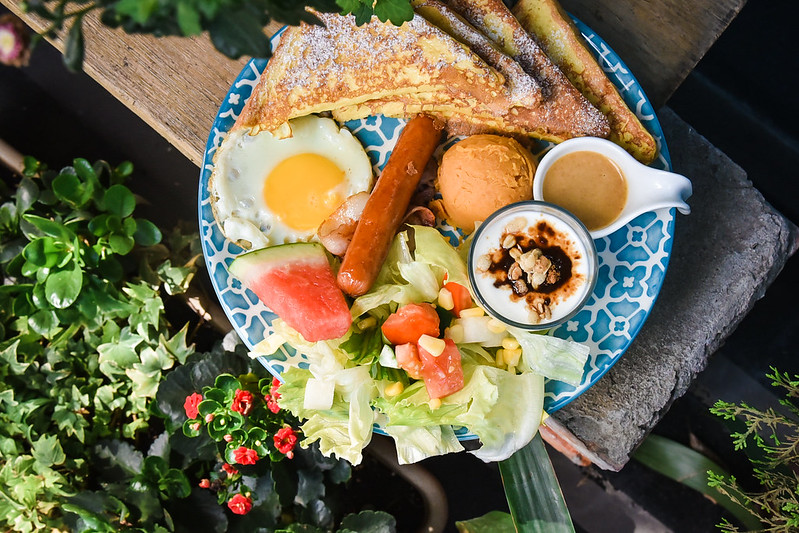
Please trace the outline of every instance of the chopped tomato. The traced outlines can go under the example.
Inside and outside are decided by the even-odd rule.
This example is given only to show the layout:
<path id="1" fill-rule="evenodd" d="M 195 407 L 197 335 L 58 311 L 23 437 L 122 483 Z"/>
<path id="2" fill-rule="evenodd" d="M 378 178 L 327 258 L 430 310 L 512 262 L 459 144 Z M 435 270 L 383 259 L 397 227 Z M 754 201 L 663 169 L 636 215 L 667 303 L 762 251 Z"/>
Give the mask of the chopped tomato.
<path id="1" fill-rule="evenodd" d="M 449 282 L 444 284 L 444 287 L 452 294 L 454 306 L 453 311 L 454 314 L 459 317 L 461 310 L 474 307 L 471 296 L 467 288 L 460 284 L 455 282 Z"/>
<path id="2" fill-rule="evenodd" d="M 418 352 L 421 363 L 421 373 L 430 398 L 434 399 L 443 397 L 462 389 L 464 385 L 464 379 L 460 353 L 454 342 L 450 339 L 445 339 L 446 346 L 442 354 L 436 357 L 419 346 Z"/>
<path id="3" fill-rule="evenodd" d="M 412 379 L 422 379 L 422 365 L 416 344 L 412 343 L 407 343 L 395 346 L 395 353 L 398 365 L 401 369 L 405 370 Z"/>
<path id="4" fill-rule="evenodd" d="M 433 306 L 427 303 L 416 304 L 412 303 L 400 307 L 395 313 L 391 314 L 381 327 L 383 333 L 390 343 L 396 345 L 411 343 L 416 343 L 421 335 L 426 334 L 438 338 L 440 321 L 439 317 Z"/>

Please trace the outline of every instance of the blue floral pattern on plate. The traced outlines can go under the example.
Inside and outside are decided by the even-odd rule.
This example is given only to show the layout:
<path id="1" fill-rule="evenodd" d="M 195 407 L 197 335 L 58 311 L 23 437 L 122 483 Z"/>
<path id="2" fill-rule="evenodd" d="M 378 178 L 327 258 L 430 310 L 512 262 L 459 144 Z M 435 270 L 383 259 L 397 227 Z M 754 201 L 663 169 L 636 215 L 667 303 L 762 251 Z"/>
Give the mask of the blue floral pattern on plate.
<path id="1" fill-rule="evenodd" d="M 629 347 L 649 314 L 661 287 L 670 255 L 674 229 L 674 209 L 664 209 L 639 216 L 625 227 L 608 236 L 595 241 L 599 256 L 599 278 L 594 293 L 586 306 L 571 320 L 548 333 L 589 345 L 590 353 L 581 383 L 577 387 L 549 379 L 546 385 L 545 409 L 550 413 L 560 409 L 586 390 L 604 375 Z M 268 334 L 275 315 L 259 302 L 256 296 L 228 273 L 229 263 L 243 250 L 224 238 L 214 219 L 208 193 L 208 182 L 212 172 L 214 154 L 241 111 L 267 63 L 265 59 L 252 59 L 241 71 L 221 106 L 208 138 L 199 183 L 199 217 L 201 241 L 208 271 L 220 302 L 243 342 L 251 348 Z M 653 167 L 670 171 L 670 158 L 659 122 L 649 101 L 637 81 L 621 60 L 600 37 L 575 18 L 576 24 L 608 75 L 627 103 L 656 139 L 660 153 Z M 405 121 L 378 115 L 345 124 L 364 145 L 376 171 L 383 167 Z M 270 372 L 278 377 L 289 362 L 306 366 L 302 358 L 289 348 L 284 347 L 272 356 L 258 358 Z M 438 228 L 455 243 L 459 237 L 453 228 L 442 225 Z M 533 149 L 539 157 L 552 145 L 542 142 Z M 460 439 L 476 438 L 461 427 L 457 432 Z M 273 39 L 273 48 L 281 36 L 279 31 Z"/>

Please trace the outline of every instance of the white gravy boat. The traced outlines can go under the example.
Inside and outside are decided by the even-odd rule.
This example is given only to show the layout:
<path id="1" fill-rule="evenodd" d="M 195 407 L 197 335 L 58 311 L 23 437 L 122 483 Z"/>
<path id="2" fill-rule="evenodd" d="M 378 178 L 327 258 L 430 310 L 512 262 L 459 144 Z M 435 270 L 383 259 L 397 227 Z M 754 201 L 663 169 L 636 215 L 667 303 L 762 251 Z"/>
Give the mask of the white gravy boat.
<path id="1" fill-rule="evenodd" d="M 596 239 L 610 234 L 641 214 L 663 208 L 675 207 L 684 215 L 690 214 L 690 207 L 685 201 L 692 195 L 692 185 L 690 180 L 682 175 L 653 168 L 642 164 L 617 144 L 605 139 L 594 137 L 580 137 L 567 140 L 555 146 L 542 157 L 536 170 L 533 185 L 533 199 L 545 202 L 543 188 L 546 174 L 553 163 L 564 155 L 580 151 L 596 152 L 608 158 L 616 164 L 627 182 L 627 201 L 618 216 L 609 225 L 589 231 L 592 238 Z"/>

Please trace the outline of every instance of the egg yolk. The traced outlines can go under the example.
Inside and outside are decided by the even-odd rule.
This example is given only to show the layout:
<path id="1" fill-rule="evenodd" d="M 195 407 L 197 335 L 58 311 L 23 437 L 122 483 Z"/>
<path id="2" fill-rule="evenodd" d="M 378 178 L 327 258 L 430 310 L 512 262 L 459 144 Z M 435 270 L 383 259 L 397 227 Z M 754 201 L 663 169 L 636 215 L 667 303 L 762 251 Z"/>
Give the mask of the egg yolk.
<path id="1" fill-rule="evenodd" d="M 265 201 L 270 210 L 291 228 L 304 231 L 316 229 L 344 200 L 339 190 L 344 180 L 344 173 L 335 163 L 323 156 L 312 153 L 302 153 L 288 158 L 279 163 L 268 175 L 265 181 L 263 192 Z"/>

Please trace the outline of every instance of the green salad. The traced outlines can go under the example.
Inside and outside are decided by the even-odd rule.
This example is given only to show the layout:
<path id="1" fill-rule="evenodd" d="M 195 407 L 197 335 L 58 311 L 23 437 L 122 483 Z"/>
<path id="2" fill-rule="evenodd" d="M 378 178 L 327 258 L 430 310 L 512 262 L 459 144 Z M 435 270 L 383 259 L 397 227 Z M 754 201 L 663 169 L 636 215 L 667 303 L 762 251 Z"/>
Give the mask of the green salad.
<path id="1" fill-rule="evenodd" d="M 471 300 L 464 246 L 455 249 L 435 228 L 413 226 L 397 235 L 373 289 L 352 302 L 353 325 L 345 336 L 335 340 L 309 342 L 279 318 L 272 321 L 272 332 L 252 349 L 251 356 L 270 356 L 286 343 L 306 359 L 282 372 L 279 405 L 303 420 L 304 445 L 318 440 L 321 452 L 359 464 L 364 447 L 370 442 L 375 426 L 394 439 L 400 464 L 465 449 L 455 434 L 458 427 L 479 438 L 480 447 L 470 452 L 485 461 L 500 461 L 530 442 L 542 420 L 545 378 L 579 385 L 589 348 L 578 343 L 510 327 L 487 315 Z"/>

